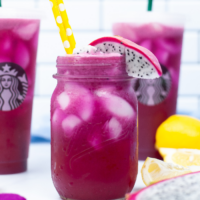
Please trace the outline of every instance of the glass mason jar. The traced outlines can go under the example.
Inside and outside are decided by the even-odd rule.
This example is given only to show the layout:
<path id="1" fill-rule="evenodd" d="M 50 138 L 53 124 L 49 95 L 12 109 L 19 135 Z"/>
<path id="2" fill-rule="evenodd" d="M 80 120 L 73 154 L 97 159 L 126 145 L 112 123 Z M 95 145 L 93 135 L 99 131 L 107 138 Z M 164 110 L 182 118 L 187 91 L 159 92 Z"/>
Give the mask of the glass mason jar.
<path id="1" fill-rule="evenodd" d="M 78 55 L 58 57 L 57 62 L 57 74 L 53 77 L 57 79 L 57 86 L 54 91 L 51 100 L 51 172 L 54 185 L 62 199 L 91 200 L 106 200 L 122 198 L 127 193 L 131 191 L 134 185 L 136 179 L 138 167 L 138 147 L 137 124 L 137 100 L 132 85 L 133 78 L 128 76 L 125 71 L 125 58 L 120 55 L 115 54 L 111 55 Z"/>

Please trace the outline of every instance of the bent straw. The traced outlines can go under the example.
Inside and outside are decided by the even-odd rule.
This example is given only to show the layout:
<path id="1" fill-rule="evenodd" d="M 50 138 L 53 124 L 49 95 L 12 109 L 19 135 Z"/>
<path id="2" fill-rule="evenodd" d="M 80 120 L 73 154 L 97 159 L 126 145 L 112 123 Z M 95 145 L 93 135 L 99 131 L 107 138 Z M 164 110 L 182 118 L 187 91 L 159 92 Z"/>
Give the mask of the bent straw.
<path id="1" fill-rule="evenodd" d="M 0 8 L 2 5 L 1 4 L 1 0 L 0 1 Z"/>
<path id="2" fill-rule="evenodd" d="M 153 0 L 148 0 L 148 11 L 152 11 L 152 8 Z"/>
<path id="3" fill-rule="evenodd" d="M 74 36 L 70 25 L 69 22 L 66 10 L 64 5 L 63 0 L 57 0 L 57 3 L 59 7 L 61 15 L 63 22 L 66 32 L 67 35 L 69 39 L 71 46 L 72 49 L 74 49 L 76 44 Z"/>
<path id="4" fill-rule="evenodd" d="M 59 29 L 60 36 L 64 47 L 67 54 L 71 54 L 73 53 L 73 49 L 71 47 L 69 39 L 66 33 L 66 32 L 63 22 L 56 0 L 49 0 L 51 4 L 54 17 L 57 25 Z"/>

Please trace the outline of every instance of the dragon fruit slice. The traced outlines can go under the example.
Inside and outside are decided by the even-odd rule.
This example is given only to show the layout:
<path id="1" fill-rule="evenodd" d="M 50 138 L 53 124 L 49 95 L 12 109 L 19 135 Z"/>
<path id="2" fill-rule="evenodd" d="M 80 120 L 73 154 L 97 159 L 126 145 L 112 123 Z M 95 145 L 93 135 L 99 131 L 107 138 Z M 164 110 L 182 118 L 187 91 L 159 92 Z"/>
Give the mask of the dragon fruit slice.
<path id="1" fill-rule="evenodd" d="M 157 78 L 162 75 L 162 71 L 159 63 L 156 57 L 147 49 L 132 42 L 131 41 L 118 36 L 109 36 L 107 37 L 103 37 L 96 40 L 90 43 L 91 46 L 95 46 L 97 48 L 96 52 L 111 53 L 120 53 L 121 55 L 125 55 L 126 65 L 126 71 L 128 74 L 130 76 L 138 78 L 150 79 Z"/>
<path id="2" fill-rule="evenodd" d="M 200 189 L 199 191 L 200 185 L 200 172 L 196 172 L 194 173 L 186 174 L 181 176 L 170 179 L 163 181 L 157 183 L 149 186 L 133 194 L 129 194 L 126 196 L 126 200 L 177 200 L 199 200 L 200 198 Z"/>
<path id="3" fill-rule="evenodd" d="M 0 200 L 27 200 L 25 198 L 21 196 L 16 194 L 3 193 L 1 194 L 0 195 Z"/>

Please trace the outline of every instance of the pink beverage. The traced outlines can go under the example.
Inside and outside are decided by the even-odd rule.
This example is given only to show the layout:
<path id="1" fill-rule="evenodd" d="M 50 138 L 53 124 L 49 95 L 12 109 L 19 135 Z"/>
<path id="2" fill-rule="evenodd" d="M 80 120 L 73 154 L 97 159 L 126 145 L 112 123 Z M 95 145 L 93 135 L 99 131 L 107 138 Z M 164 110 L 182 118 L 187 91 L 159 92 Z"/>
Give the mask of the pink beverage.
<path id="1" fill-rule="evenodd" d="M 11 174 L 26 171 L 27 167 L 27 162 L 30 139 L 30 133 L 33 97 L 34 93 L 35 74 L 36 58 L 38 41 L 39 27 L 40 21 L 37 19 L 28 19 L 0 18 L 0 122 L 1 126 L 0 133 L 0 174 Z"/>
<path id="2" fill-rule="evenodd" d="M 150 50 L 157 58 L 162 68 L 163 73 L 162 77 L 153 80 L 135 79 L 133 86 L 137 96 L 138 101 L 139 129 L 139 159 L 143 160 L 147 157 L 161 158 L 155 147 L 155 134 L 158 126 L 170 116 L 176 113 L 176 109 L 179 77 L 182 45 L 183 33 L 184 30 L 182 25 L 178 24 L 174 25 L 172 24 L 177 20 L 172 18 L 168 23 L 149 22 L 143 23 L 115 23 L 113 26 L 113 31 L 114 35 L 118 35 L 126 38 Z M 156 20 L 162 20 L 162 17 L 157 16 Z M 151 22 L 151 15 L 149 15 L 150 19 Z"/>
<path id="3" fill-rule="evenodd" d="M 132 77 L 128 76 L 125 70 L 125 61 L 123 55 L 113 54 L 93 55 L 77 55 L 58 57 L 57 62 L 57 74 L 53 76 L 58 82 L 51 99 L 51 169 L 53 182 L 58 192 L 62 199 L 91 200 L 107 200 L 116 199 L 124 197 L 126 193 L 131 191 L 134 185 L 137 175 L 138 159 L 137 154 L 138 150 L 137 143 L 137 100 L 132 85 Z"/>

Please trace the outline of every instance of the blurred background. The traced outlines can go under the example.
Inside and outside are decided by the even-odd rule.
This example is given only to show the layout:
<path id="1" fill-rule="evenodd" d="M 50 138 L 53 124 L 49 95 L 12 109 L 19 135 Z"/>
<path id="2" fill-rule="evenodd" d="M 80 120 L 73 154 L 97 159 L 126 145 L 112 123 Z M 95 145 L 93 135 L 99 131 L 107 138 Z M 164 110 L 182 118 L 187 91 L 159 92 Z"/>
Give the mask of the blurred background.
<path id="1" fill-rule="evenodd" d="M 50 5 L 49 0 L 5 0 L 1 2 L 3 7 L 7 7 L 36 8 L 41 10 L 45 15 L 41 23 L 37 61 L 37 69 L 32 124 L 32 142 L 37 140 L 43 138 L 43 141 L 49 141 L 50 137 L 50 101 L 51 95 L 56 85 L 56 80 L 52 79 L 52 74 L 56 73 L 56 56 L 65 54 L 53 16 Z M 181 71 L 179 85 L 179 92 L 177 110 L 177 114 L 185 114 L 199 118 L 200 118 L 200 0 L 154 0 L 153 11 L 157 12 L 176 13 L 180 13 L 185 15 L 186 19 L 183 46 L 181 66 Z M 112 23 L 121 19 L 130 21 L 133 12 L 143 12 L 147 10 L 147 0 L 64 0 L 64 1 L 69 18 L 78 46 L 82 46 L 101 36 L 112 35 Z"/>

